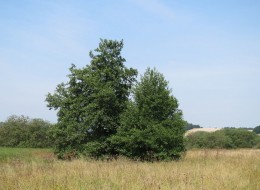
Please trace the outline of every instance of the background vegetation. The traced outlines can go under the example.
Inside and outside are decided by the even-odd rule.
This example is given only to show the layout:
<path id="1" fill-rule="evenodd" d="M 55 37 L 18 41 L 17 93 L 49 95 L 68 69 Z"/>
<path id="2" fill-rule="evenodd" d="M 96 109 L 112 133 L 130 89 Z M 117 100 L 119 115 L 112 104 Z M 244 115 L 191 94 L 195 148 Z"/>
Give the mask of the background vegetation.
<path id="1" fill-rule="evenodd" d="M 196 128 L 203 128 L 199 125 L 195 125 L 191 123 L 188 123 L 186 120 L 185 123 L 184 127 L 185 131 L 186 131 Z"/>
<path id="2" fill-rule="evenodd" d="M 52 138 L 54 128 L 53 125 L 48 122 L 41 119 L 30 119 L 29 117 L 21 116 L 13 116 L 15 115 L 9 117 L 6 121 L 0 123 L 0 146 L 5 147 L 16 147 L 39 148 L 47 148 L 53 146 L 53 136 Z M 226 149 L 239 148 L 260 148 L 260 135 L 255 133 L 259 128 L 257 125 L 252 132 L 245 129 L 235 128 L 225 128 L 221 130 L 211 133 L 207 132 L 196 132 L 192 133 L 185 137 L 185 145 L 187 149 L 196 148 L 222 148 Z M 139 131 L 139 136 L 143 135 L 143 143 L 159 139 L 158 135 L 156 133 L 152 133 L 152 129 L 151 131 L 143 131 L 143 134 Z M 124 150 L 122 146 L 121 148 L 122 154 L 127 154 L 127 152 L 123 153 L 123 151 L 127 151 L 127 146 L 133 145 L 138 142 L 133 132 L 131 137 L 133 141 L 129 140 L 128 143 L 132 143 L 132 144 L 125 145 Z M 133 118 L 137 119 L 134 112 L 129 115 L 128 119 Z M 119 142 L 124 144 L 126 139 L 122 139 L 114 142 L 115 144 Z M 114 136 L 109 140 L 113 142 L 113 138 L 118 138 L 120 137 Z M 130 132 L 126 131 L 125 135 Z M 129 113 L 131 110 L 129 107 Z M 127 111 L 125 115 L 128 115 Z M 134 132 L 138 132 L 135 129 Z M 167 137 L 163 138 L 167 140 Z M 167 132 L 166 136 L 169 134 Z M 163 131 L 160 132 L 163 134 Z M 141 146 L 138 148 L 142 148 Z"/>
<path id="3" fill-rule="evenodd" d="M 260 134 L 260 125 L 258 126 L 253 129 L 253 130 L 256 134 Z"/>
<path id="4" fill-rule="evenodd" d="M 196 132 L 189 134 L 186 138 L 186 146 L 188 149 L 193 148 L 224 148 L 228 149 L 233 148 L 260 148 L 260 136 L 258 135 L 254 132 L 249 131 L 245 129 L 235 128 L 225 128 L 211 133 L 207 132 Z"/>
<path id="5" fill-rule="evenodd" d="M 50 147 L 52 146 L 52 142 L 50 138 L 49 133 L 53 125 L 48 122 L 41 119 L 30 119 L 29 117 L 21 116 L 10 116 L 6 121 L 1 123 L 0 128 L 0 146 L 11 147 L 21 147 L 42 148 Z"/>

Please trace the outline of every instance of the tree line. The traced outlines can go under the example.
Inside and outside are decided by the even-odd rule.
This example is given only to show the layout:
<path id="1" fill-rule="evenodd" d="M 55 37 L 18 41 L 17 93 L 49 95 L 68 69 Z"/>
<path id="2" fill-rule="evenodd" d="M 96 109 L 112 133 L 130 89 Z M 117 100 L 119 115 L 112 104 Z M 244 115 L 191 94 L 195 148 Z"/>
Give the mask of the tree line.
<path id="1" fill-rule="evenodd" d="M 203 128 L 199 125 L 195 125 L 191 123 L 188 123 L 186 120 L 185 123 L 184 127 L 185 131 L 186 131 L 196 128 Z"/>
<path id="2" fill-rule="evenodd" d="M 224 128 L 220 130 L 213 132 L 205 132 L 201 131 L 192 133 L 188 135 L 185 139 L 186 147 L 187 149 L 198 148 L 223 148 L 227 149 L 238 148 L 260 148 L 260 136 L 256 133 L 259 128 L 259 126 L 254 128 L 254 131 L 248 131 L 247 129 L 237 128 Z"/>
<path id="3" fill-rule="evenodd" d="M 13 147 L 18 147 L 43 148 L 47 148 L 52 147 L 52 141 L 50 137 L 50 131 L 53 126 L 52 124 L 47 121 L 45 121 L 41 119 L 30 119 L 29 117 L 21 116 L 17 116 L 13 115 L 8 118 L 5 122 L 1 122 L 0 125 L 0 146 Z"/>
<path id="4" fill-rule="evenodd" d="M 54 143 L 53 132 L 55 124 L 51 124 L 51 123 L 42 119 L 32 119 L 28 117 L 24 116 L 18 116 L 14 115 L 9 117 L 8 117 L 6 121 L 0 123 L 0 146 L 12 147 L 35 148 L 49 148 L 53 147 Z M 252 128 L 254 132 L 248 131 L 248 128 L 224 128 L 218 131 L 212 133 L 206 132 L 196 132 L 192 133 L 184 138 L 185 144 L 186 149 L 201 148 L 222 148 L 226 149 L 241 148 L 260 148 L 260 126 L 256 126 L 258 127 Z M 184 130 L 186 130 L 188 126 L 195 126 L 196 129 L 198 125 L 189 124 L 184 126 Z"/>

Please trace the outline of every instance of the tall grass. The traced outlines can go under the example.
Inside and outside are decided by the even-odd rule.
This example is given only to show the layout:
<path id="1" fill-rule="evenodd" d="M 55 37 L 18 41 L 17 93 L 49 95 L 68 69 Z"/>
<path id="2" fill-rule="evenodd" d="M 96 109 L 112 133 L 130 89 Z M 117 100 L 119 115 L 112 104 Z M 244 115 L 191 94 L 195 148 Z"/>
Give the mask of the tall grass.
<path id="1" fill-rule="evenodd" d="M 63 161 L 56 160 L 54 156 L 48 150 L 36 151 L 29 150 L 31 153 L 31 160 L 25 159 L 12 158 L 0 160 L 0 189 L 6 190 L 21 189 L 58 189 L 62 190 L 67 189 L 96 189 L 161 189 L 206 189 L 235 190 L 239 189 L 254 190 L 260 189 L 260 150 L 248 149 L 242 149 L 240 150 L 196 150 L 188 151 L 186 156 L 183 160 L 176 162 L 159 162 L 155 163 L 139 162 L 130 161 L 122 158 L 118 160 L 108 162 L 104 161 L 83 160 Z M 0 149 L 0 156 L 2 153 L 2 149 Z"/>
<path id="2" fill-rule="evenodd" d="M 47 155 L 48 154 L 53 156 L 52 151 L 51 149 L 44 149 L 26 148 L 14 148 L 0 147 L 0 165 L 2 162 L 6 162 L 16 160 L 27 161 L 31 161 L 35 159 L 42 159 L 41 154 Z"/>

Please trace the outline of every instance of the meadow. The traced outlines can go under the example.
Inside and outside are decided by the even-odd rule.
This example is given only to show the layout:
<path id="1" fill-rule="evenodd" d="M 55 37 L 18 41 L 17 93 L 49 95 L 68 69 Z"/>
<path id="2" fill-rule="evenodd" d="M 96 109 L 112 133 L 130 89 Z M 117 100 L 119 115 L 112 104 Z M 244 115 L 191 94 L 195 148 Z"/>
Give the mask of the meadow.
<path id="1" fill-rule="evenodd" d="M 206 189 L 235 190 L 239 189 L 254 190 L 260 189 L 260 150 L 254 149 L 220 150 L 191 150 L 187 152 L 184 158 L 179 161 L 171 162 L 156 162 L 152 163 L 131 161 L 124 158 L 112 161 L 105 161 L 85 160 L 81 159 L 69 161 L 62 161 L 56 159 L 51 150 L 46 149 L 0 148 L 0 190 L 13 190 L 20 189 L 25 190 L 36 189 L 40 190 L 53 189 L 59 190 L 90 189 L 138 189 L 183 189 L 187 190 L 200 189 Z"/>

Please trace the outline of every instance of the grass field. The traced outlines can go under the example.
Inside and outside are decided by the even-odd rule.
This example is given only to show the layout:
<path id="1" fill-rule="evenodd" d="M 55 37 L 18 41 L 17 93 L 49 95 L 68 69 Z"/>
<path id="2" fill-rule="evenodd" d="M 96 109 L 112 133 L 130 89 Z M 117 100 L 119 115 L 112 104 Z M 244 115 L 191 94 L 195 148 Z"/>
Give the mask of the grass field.
<path id="1" fill-rule="evenodd" d="M 0 148 L 0 190 L 11 190 L 20 189 L 24 190 L 37 189 L 41 190 L 52 189 L 62 190 L 69 189 L 125 189 L 166 189 L 209 190 L 213 189 L 226 190 L 239 189 L 252 190 L 256 190 L 260 189 L 260 150 L 249 149 L 237 150 L 196 150 L 188 151 L 185 158 L 183 160 L 176 162 L 143 163 L 130 161 L 122 158 L 116 161 L 107 162 L 86 160 L 60 161 L 55 158 L 50 150 L 42 149 L 20 149 Z"/>

